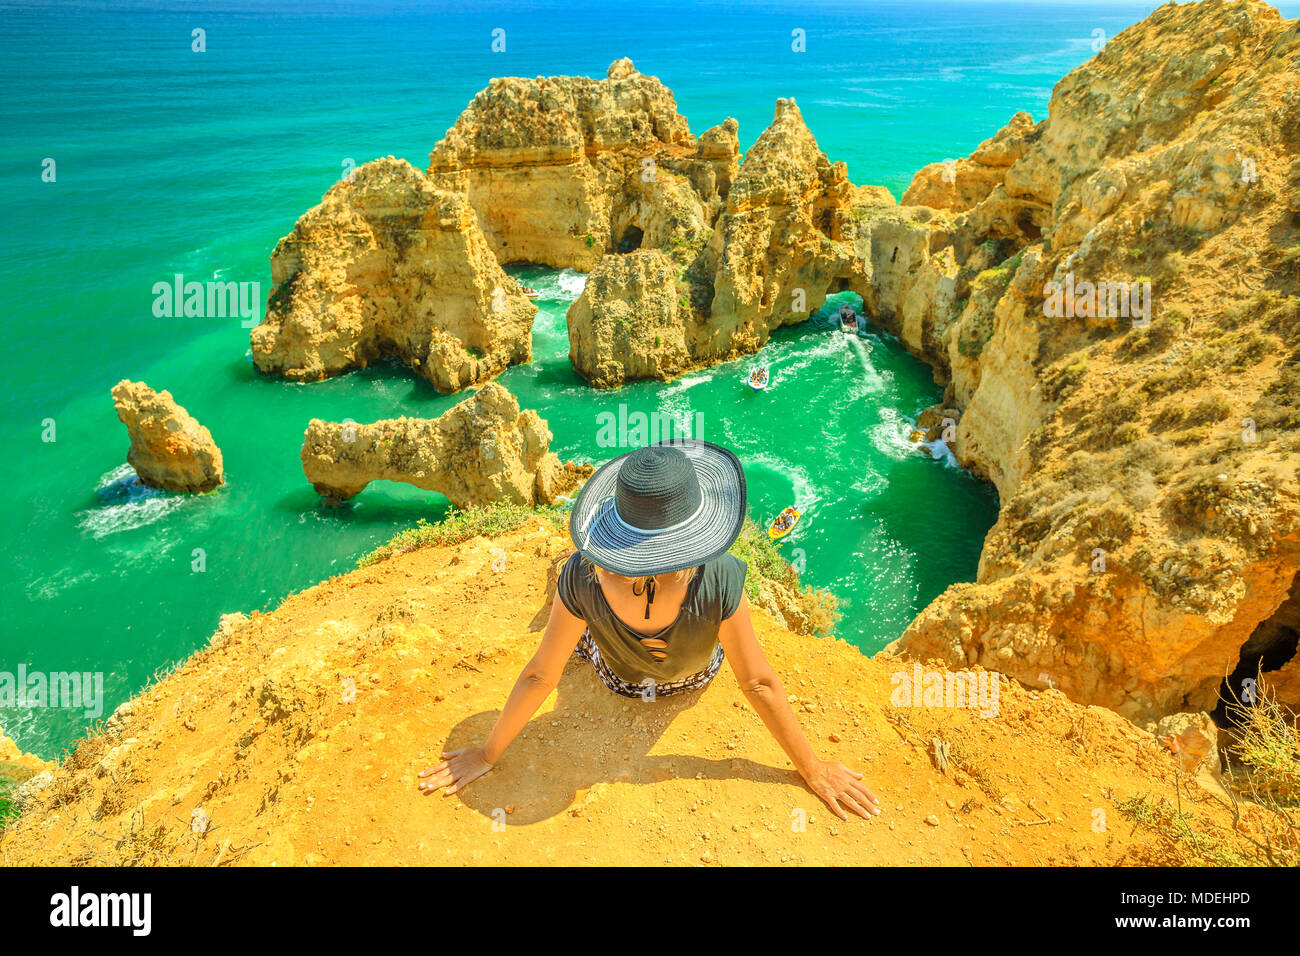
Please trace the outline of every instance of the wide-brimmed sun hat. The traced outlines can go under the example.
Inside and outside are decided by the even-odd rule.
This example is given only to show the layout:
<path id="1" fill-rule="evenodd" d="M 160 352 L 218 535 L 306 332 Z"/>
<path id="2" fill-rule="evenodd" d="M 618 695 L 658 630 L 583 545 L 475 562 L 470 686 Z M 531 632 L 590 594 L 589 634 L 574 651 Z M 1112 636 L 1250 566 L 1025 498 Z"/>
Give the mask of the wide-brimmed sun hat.
<path id="1" fill-rule="evenodd" d="M 731 451 L 713 443 L 694 439 L 673 439 L 626 453 L 604 464 L 589 478 L 577 496 L 570 519 L 570 534 L 578 551 L 597 566 L 628 578 L 668 573 L 702 565 L 726 552 L 740 534 L 746 512 L 746 483 L 741 463 Z"/>

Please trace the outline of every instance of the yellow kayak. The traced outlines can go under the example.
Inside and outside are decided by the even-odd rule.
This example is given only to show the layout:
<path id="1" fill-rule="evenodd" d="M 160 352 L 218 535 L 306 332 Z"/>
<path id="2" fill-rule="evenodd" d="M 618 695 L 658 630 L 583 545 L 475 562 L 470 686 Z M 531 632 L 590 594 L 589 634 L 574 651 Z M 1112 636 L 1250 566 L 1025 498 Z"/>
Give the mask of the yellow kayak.
<path id="1" fill-rule="evenodd" d="M 787 507 L 769 526 L 768 533 L 771 540 L 779 539 L 793 530 L 801 516 L 801 512 L 792 507 Z"/>

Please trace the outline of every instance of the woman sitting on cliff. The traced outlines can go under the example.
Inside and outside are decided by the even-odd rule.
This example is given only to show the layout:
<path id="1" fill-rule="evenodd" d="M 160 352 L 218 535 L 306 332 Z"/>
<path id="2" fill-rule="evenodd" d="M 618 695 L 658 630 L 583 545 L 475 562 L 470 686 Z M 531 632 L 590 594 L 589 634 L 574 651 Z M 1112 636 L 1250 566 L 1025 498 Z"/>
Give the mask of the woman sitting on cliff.
<path id="1" fill-rule="evenodd" d="M 521 674 L 484 745 L 442 754 L 444 761 L 420 774 L 422 792 L 456 793 L 490 770 L 558 683 L 567 659 L 575 652 L 590 663 L 603 683 L 617 694 L 646 701 L 707 685 L 727 658 L 744 694 L 810 787 L 842 819 L 851 811 L 868 818 L 879 813 L 876 797 L 860 782 L 862 775 L 840 764 L 819 760 L 800 729 L 781 682 L 766 659 L 755 636 L 743 587 L 747 566 L 726 552 L 740 533 L 746 511 L 745 478 L 739 461 L 730 451 L 705 441 L 674 440 L 627 453 L 597 469 L 579 494 L 571 515 L 571 534 L 578 551 L 562 567 L 549 622 L 540 646 Z"/>

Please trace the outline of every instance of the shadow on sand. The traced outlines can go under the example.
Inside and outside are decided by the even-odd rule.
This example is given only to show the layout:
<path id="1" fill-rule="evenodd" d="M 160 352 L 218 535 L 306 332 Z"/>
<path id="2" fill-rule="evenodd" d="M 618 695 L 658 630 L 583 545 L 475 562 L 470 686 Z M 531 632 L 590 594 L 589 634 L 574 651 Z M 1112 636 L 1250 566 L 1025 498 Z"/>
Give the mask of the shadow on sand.
<path id="1" fill-rule="evenodd" d="M 498 766 L 455 798 L 490 819 L 498 808 L 514 805 L 510 826 L 540 822 L 571 807 L 578 792 L 603 782 L 649 784 L 675 778 L 736 779 L 773 783 L 789 783 L 798 779 L 793 770 L 772 767 L 742 758 L 710 759 L 690 754 L 649 753 L 675 718 L 690 706 L 710 706 L 707 698 L 720 696 L 711 686 L 647 701 L 623 698 L 605 688 L 589 663 L 575 657 L 568 662 L 559 684 L 554 709 L 540 712 L 522 731 Z M 451 729 L 445 749 L 452 750 L 480 745 L 489 734 L 500 711 L 493 710 L 472 715 Z M 439 793 L 422 799 L 442 799 Z"/>

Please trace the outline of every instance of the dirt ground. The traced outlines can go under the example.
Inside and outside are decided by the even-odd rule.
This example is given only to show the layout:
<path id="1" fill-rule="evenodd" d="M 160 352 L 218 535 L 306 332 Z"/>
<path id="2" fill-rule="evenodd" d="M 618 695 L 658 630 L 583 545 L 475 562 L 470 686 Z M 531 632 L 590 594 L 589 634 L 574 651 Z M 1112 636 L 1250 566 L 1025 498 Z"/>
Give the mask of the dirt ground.
<path id="1" fill-rule="evenodd" d="M 860 770 L 882 800 L 878 819 L 840 821 L 808 791 L 742 696 L 728 667 L 704 691 L 642 703 L 614 696 L 575 658 L 557 690 L 494 770 L 458 796 L 424 796 L 416 789 L 418 771 L 437 762 L 439 751 L 482 743 L 520 670 L 539 641 L 549 606 L 548 571 L 570 542 L 540 520 L 507 537 L 410 551 L 291 596 L 273 613 L 226 620 L 211 645 L 136 699 L 98 735 L 82 742 L 23 815 L 0 835 L 0 862 L 6 865 L 152 863 L 218 865 L 445 864 L 673 864 L 1102 865 L 1170 862 L 1166 851 L 1116 807 L 1135 795 L 1181 803 L 1183 810 L 1222 822 L 1227 812 L 1198 784 L 1183 777 L 1181 798 L 1175 796 L 1175 758 L 1149 736 L 1110 712 L 998 679 L 998 714 L 986 718 L 970 708 L 894 706 L 894 677 L 914 664 L 865 656 L 843 641 L 793 635 L 755 611 L 756 630 L 818 752 Z M 947 770 L 937 767 L 935 737 L 947 745 Z"/>

